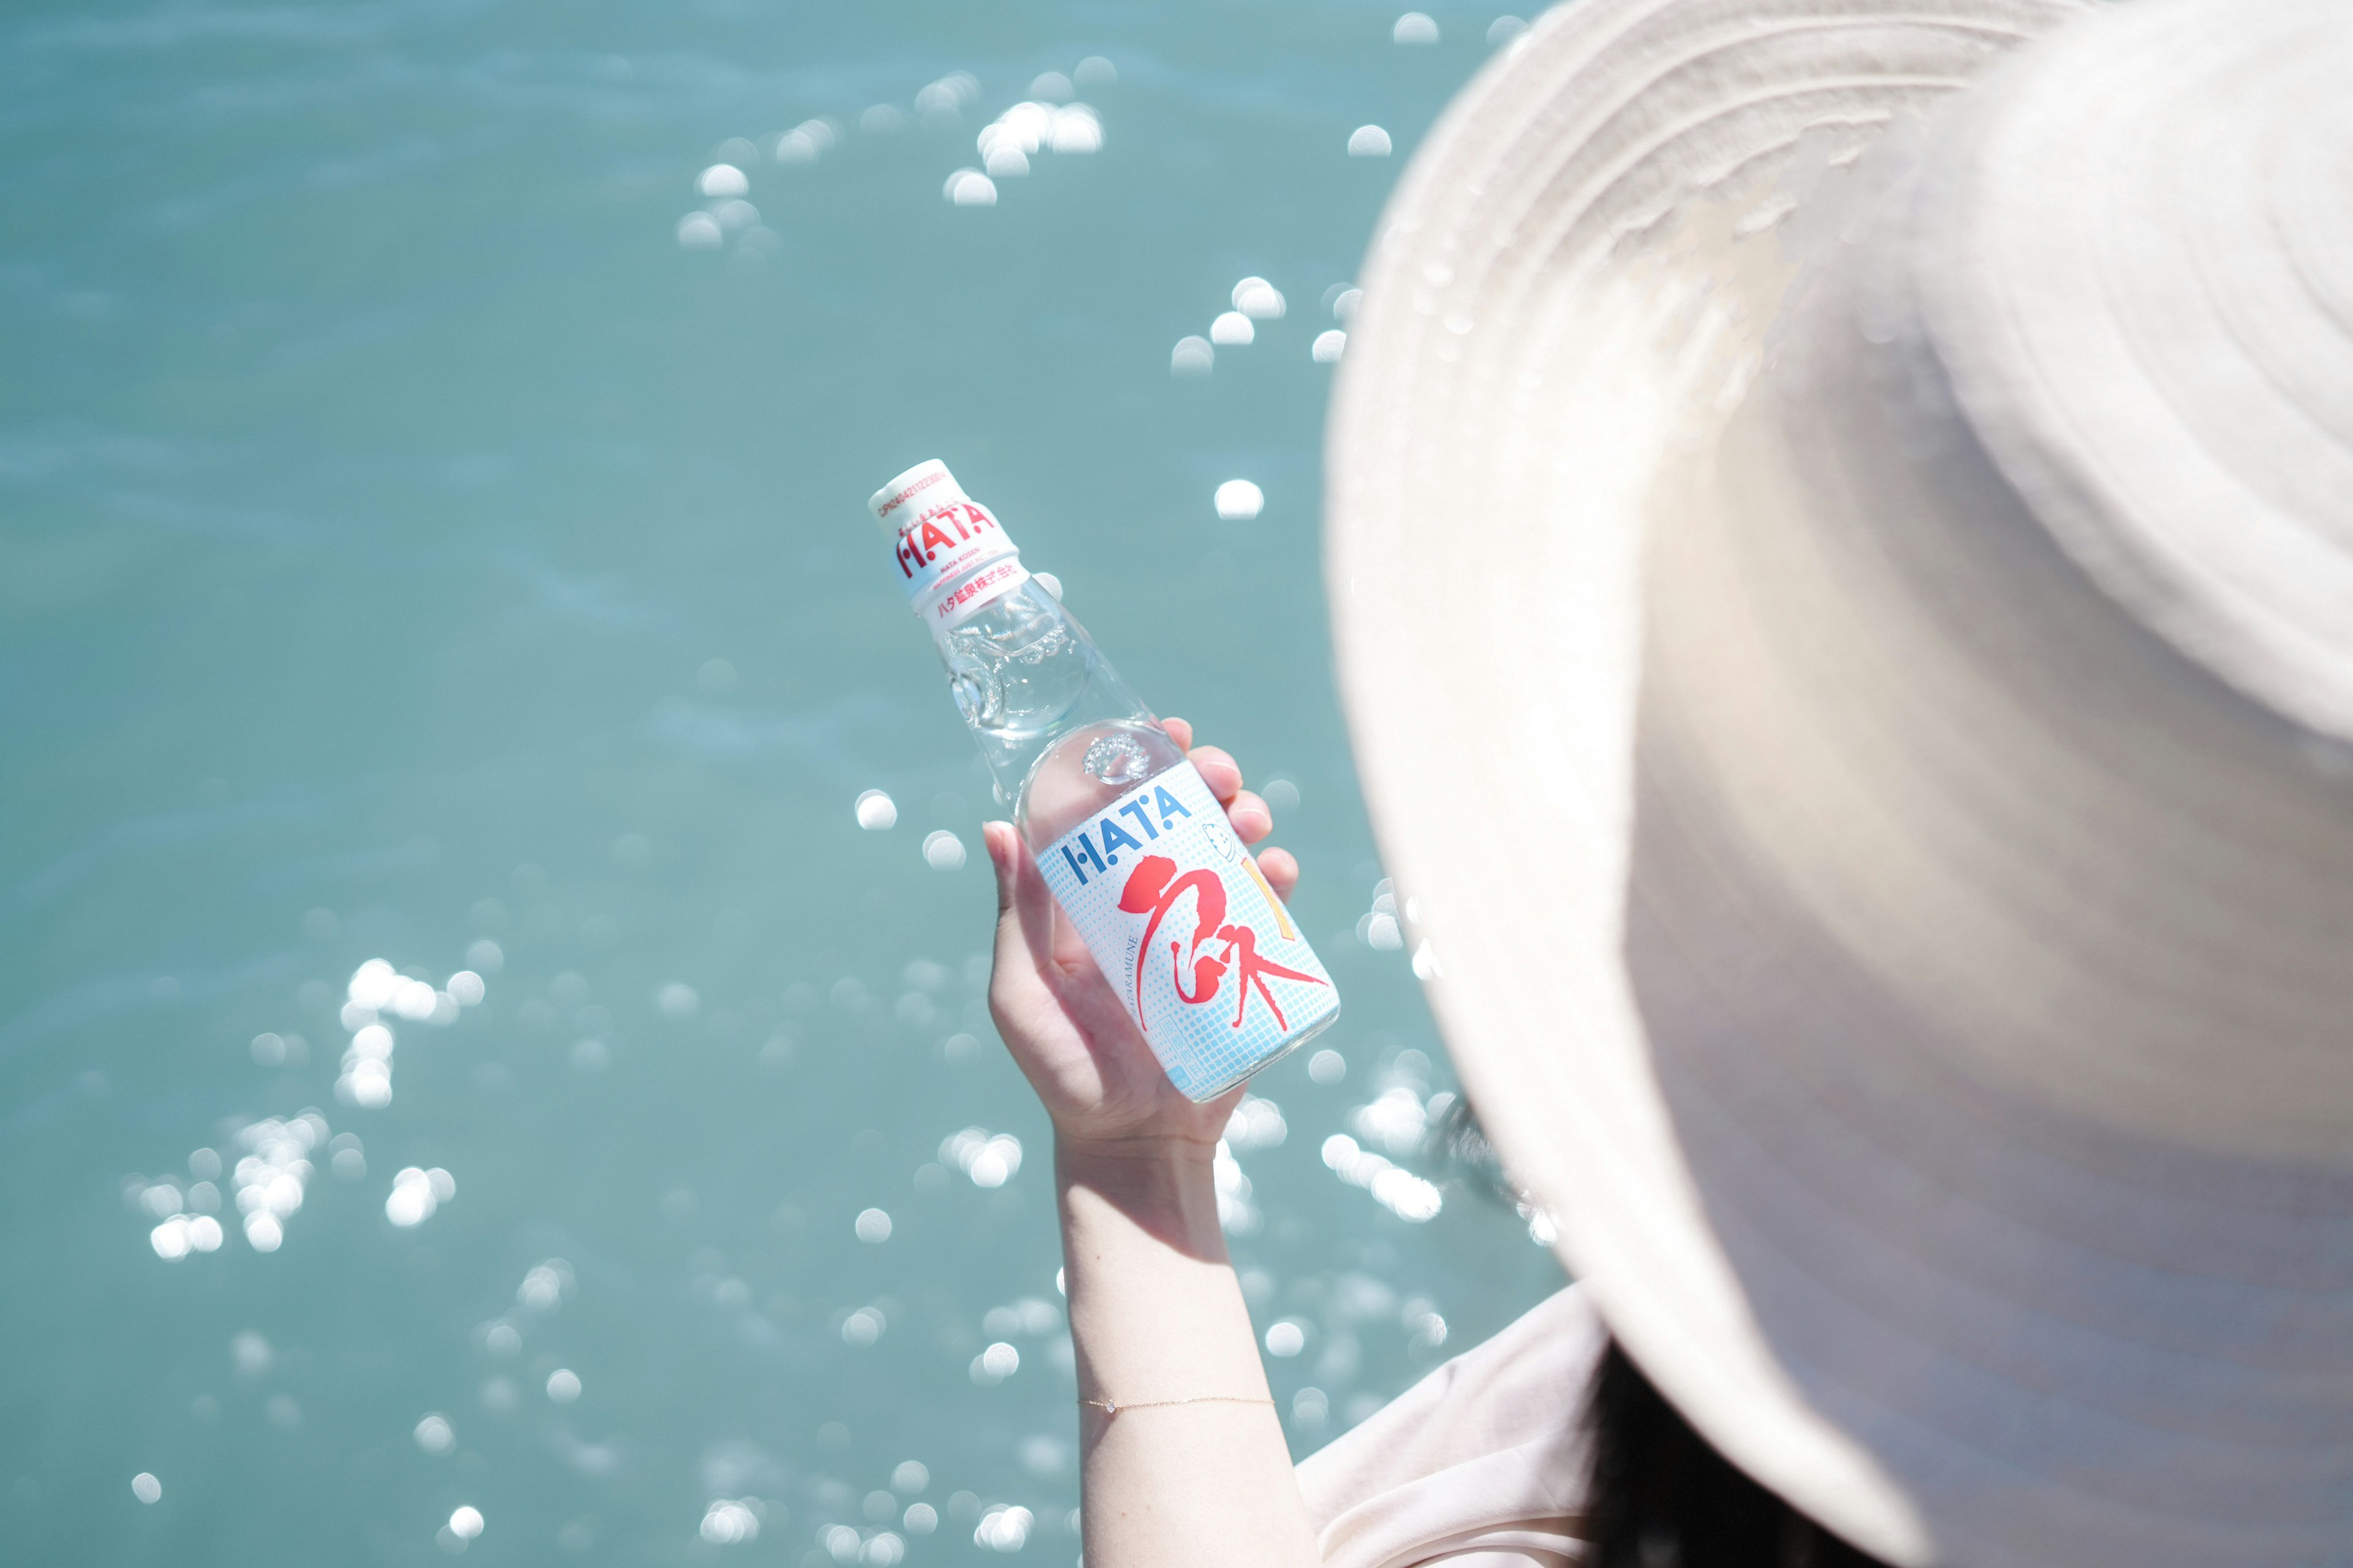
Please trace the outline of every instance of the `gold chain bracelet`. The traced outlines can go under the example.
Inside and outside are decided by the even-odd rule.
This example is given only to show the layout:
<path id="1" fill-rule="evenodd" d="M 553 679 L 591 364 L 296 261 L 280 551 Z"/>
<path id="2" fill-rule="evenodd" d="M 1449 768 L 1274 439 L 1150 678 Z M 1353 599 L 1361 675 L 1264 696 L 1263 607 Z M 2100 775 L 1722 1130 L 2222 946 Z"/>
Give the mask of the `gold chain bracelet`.
<path id="1" fill-rule="evenodd" d="M 1275 1407 L 1273 1399 L 1220 1395 L 1205 1395 L 1166 1400 L 1133 1402 L 1124 1404 L 1095 1399 L 1080 1399 L 1080 1405 L 1102 1409 L 1109 1419 L 1125 1410 L 1178 1405 L 1198 1403 L 1229 1403 Z"/>

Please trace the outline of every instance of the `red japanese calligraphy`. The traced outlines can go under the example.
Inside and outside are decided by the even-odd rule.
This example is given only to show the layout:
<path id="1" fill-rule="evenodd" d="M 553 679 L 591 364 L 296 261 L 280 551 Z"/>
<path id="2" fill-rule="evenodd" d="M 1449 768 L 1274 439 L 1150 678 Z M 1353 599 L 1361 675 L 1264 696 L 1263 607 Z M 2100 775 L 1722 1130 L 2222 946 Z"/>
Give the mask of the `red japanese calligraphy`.
<path id="1" fill-rule="evenodd" d="M 1257 953 L 1257 933 L 1248 925 L 1226 922 L 1228 901 L 1223 881 L 1213 870 L 1198 869 L 1178 877 L 1174 860 L 1149 855 L 1139 861 L 1123 887 L 1118 907 L 1129 913 L 1149 913 L 1136 963 L 1135 1006 L 1140 1023 L 1144 1017 L 1142 990 L 1146 960 L 1161 923 L 1188 890 L 1195 895 L 1194 926 L 1190 941 L 1170 941 L 1173 988 L 1187 1005 L 1201 1005 L 1214 1000 L 1229 972 L 1236 980 L 1240 1000 L 1232 1027 L 1238 1031 L 1244 1024 L 1253 993 L 1264 999 L 1279 1027 L 1288 1028 L 1287 1020 L 1267 981 L 1271 977 L 1324 986 L 1329 983 L 1277 963 Z M 1223 951 L 1204 951 L 1221 943 Z"/>

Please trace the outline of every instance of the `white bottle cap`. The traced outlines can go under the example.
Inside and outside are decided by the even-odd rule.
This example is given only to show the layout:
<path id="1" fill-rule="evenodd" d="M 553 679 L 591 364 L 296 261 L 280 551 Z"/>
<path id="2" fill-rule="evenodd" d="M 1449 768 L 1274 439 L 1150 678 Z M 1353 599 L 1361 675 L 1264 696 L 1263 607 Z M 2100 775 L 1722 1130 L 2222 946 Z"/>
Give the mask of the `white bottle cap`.
<path id="1" fill-rule="evenodd" d="M 990 511 L 967 497 L 942 462 L 933 458 L 908 469 L 870 497 L 870 510 L 894 538 L 894 554 L 913 609 L 938 636 L 1029 578 L 1017 552 Z"/>
<path id="2" fill-rule="evenodd" d="M 885 484 L 871 497 L 868 504 L 875 518 L 888 530 L 895 533 L 909 517 L 938 506 L 968 500 L 943 462 L 934 458 L 913 466 Z"/>

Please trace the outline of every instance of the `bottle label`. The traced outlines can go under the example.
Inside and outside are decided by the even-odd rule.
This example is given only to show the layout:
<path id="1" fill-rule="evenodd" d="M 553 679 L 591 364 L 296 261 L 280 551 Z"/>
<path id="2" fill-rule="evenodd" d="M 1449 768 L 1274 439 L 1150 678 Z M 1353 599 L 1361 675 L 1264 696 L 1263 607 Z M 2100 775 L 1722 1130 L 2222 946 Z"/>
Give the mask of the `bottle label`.
<path id="1" fill-rule="evenodd" d="M 1046 880 L 1175 1085 L 1196 1100 L 1212 1100 L 1331 1020 L 1340 1005 L 1329 976 L 1229 824 L 1226 816 L 1190 762 L 1161 773 L 1057 840 L 1036 858 Z"/>
<path id="2" fill-rule="evenodd" d="M 895 556 L 912 605 L 937 637 L 1030 576 L 992 512 L 962 495 L 951 479 L 933 488 L 945 494 L 913 494 L 896 508 L 908 514 L 896 530 Z"/>

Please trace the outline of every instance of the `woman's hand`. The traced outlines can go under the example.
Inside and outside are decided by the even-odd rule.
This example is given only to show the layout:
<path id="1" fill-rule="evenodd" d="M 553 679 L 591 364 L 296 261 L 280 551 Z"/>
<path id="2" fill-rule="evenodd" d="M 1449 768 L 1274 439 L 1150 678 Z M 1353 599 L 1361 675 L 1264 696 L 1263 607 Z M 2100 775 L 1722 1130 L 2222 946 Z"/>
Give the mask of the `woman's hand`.
<path id="1" fill-rule="evenodd" d="M 996 1026 L 1041 1100 L 1065 1145 L 1128 1144 L 1168 1141 L 1214 1146 L 1240 1089 L 1205 1105 L 1195 1104 L 1171 1084 L 1118 997 L 1054 899 L 1009 822 L 986 824 L 982 834 L 997 878 L 998 916 L 989 1002 Z M 1241 771 L 1229 755 L 1215 746 L 1192 747 L 1191 725 L 1173 717 L 1161 727 L 1189 756 L 1244 844 L 1257 843 L 1272 830 L 1271 812 L 1261 796 L 1243 789 Z M 1261 869 L 1280 898 L 1288 899 L 1299 877 L 1293 856 L 1272 847 L 1258 859 Z"/>

